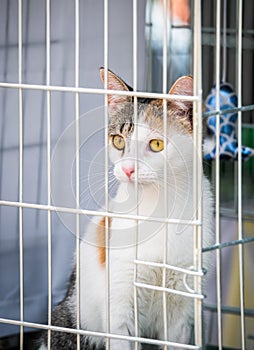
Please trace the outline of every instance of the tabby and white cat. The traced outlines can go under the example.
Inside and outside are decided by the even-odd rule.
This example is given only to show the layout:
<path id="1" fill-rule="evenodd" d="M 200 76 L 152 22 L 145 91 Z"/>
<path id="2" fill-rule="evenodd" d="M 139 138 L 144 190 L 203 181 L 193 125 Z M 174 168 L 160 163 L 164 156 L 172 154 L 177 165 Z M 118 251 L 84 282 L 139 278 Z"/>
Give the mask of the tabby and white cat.
<path id="1" fill-rule="evenodd" d="M 188 269 L 193 265 L 193 225 L 170 223 L 167 226 L 155 218 L 182 219 L 188 221 L 194 219 L 193 190 L 193 150 L 192 127 L 192 102 L 178 100 L 167 100 L 167 135 L 164 135 L 163 110 L 163 101 L 159 99 L 146 99 L 138 98 L 137 113 L 137 123 L 134 125 L 134 104 L 130 96 L 108 95 L 109 123 L 109 154 L 114 166 L 114 175 L 120 183 L 115 198 L 109 203 L 110 211 L 117 214 L 140 215 L 145 218 L 138 221 L 112 216 L 108 220 L 109 244 L 108 256 L 109 278 L 109 319 L 110 333 L 120 335 L 135 335 L 134 317 L 134 270 L 136 254 L 139 260 L 147 262 L 163 263 L 165 251 L 165 230 L 167 229 L 166 259 L 168 264 Z M 106 289 L 106 249 L 105 245 L 106 218 L 96 218 L 89 226 L 80 245 L 80 308 L 81 328 L 90 331 L 106 332 L 107 328 Z M 138 336 L 164 340 L 163 303 L 163 292 L 137 286 Z M 193 318 L 193 299 L 167 292 L 167 332 L 169 341 L 186 343 L 190 341 Z M 74 267 L 66 297 L 55 309 L 52 316 L 52 325 L 76 328 L 76 280 Z M 212 235 L 212 202 L 209 181 L 203 176 L 202 198 L 203 214 L 203 241 L 205 246 L 210 243 Z M 161 267 L 138 264 L 135 275 L 138 283 L 154 286 L 163 286 L 163 273 Z M 76 335 L 69 333 L 51 332 L 51 349 L 76 349 Z M 164 282 L 165 287 L 176 290 L 186 291 L 182 273 L 168 268 Z M 193 95 L 192 78 L 184 76 L 178 79 L 168 93 L 177 95 Z M 105 337 L 81 336 L 81 349 L 105 349 Z M 108 71 L 108 89 L 125 91 L 132 90 L 129 86 L 112 72 Z M 134 342 L 111 338 L 110 343 L 110 350 L 133 350 Z M 47 347 L 47 332 L 41 339 L 41 350 Z M 104 82 L 104 68 L 99 71 Z M 192 285 L 190 276 L 187 282 Z"/>

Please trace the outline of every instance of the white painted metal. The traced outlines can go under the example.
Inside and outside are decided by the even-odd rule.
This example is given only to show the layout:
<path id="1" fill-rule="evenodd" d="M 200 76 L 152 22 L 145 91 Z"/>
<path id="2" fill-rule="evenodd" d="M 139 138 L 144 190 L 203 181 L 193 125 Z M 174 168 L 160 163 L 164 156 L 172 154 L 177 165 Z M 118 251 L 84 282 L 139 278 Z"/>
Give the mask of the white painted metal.
<path id="1" fill-rule="evenodd" d="M 19 87 L 19 203 L 23 203 L 23 94 L 22 89 L 23 88 Z M 23 259 L 24 261 L 23 252 L 23 208 L 19 205 L 19 249 L 20 257 L 19 261 L 20 275 L 20 320 L 23 321 L 24 319 L 24 266 Z M 19 83 L 18 85 L 22 83 L 22 24 L 22 0 L 19 0 L 18 5 L 18 77 Z M 20 349 L 23 350 L 24 333 L 24 329 L 22 325 L 20 325 Z"/>
<path id="2" fill-rule="evenodd" d="M 50 207 L 51 201 L 51 93 L 49 90 L 46 92 L 47 96 L 46 104 L 47 102 L 47 203 Z M 51 211 L 49 210 L 47 211 L 48 229 L 48 290 L 48 324 L 51 325 L 52 307 L 52 250 L 51 219 Z M 47 0 L 46 5 L 46 84 L 50 86 L 50 17 L 50 0 Z M 49 328 L 48 333 L 48 337 L 47 346 L 49 350 L 51 349 L 51 332 Z"/>
<path id="3" fill-rule="evenodd" d="M 75 125 L 76 159 L 76 177 L 75 181 L 76 185 L 76 208 L 79 209 L 80 205 L 80 133 L 79 126 L 80 128 L 79 119 L 80 115 L 79 110 L 79 94 L 77 91 L 75 94 Z M 77 306 L 76 307 L 77 312 L 76 327 L 78 329 L 80 329 L 80 214 L 76 212 L 76 284 L 77 288 L 76 299 Z M 75 87 L 78 88 L 79 86 L 79 0 L 75 0 Z M 80 350 L 80 335 L 81 334 L 77 333 L 77 350 Z"/>
<path id="4" fill-rule="evenodd" d="M 237 0 L 237 12 L 238 16 L 237 33 L 237 60 L 236 64 L 237 78 L 237 84 L 238 106 L 240 109 L 242 106 L 242 38 L 243 34 L 242 31 L 243 22 L 242 18 L 243 14 L 243 0 Z M 245 350 L 246 346 L 245 341 L 245 320 L 244 289 L 244 268 L 243 245 L 238 245 L 239 263 L 239 279 L 240 283 L 239 287 L 240 291 L 240 307 L 241 323 L 241 348 Z M 238 153 L 238 193 L 238 238 L 240 241 L 243 237 L 242 210 L 242 201 L 243 197 L 242 192 L 242 154 L 240 150 Z M 239 109 L 238 116 L 238 149 L 241 150 L 242 148 L 242 113 Z"/>
<path id="5" fill-rule="evenodd" d="M 202 206 L 201 202 L 202 192 L 202 73 L 201 66 L 202 68 L 201 51 L 201 0 L 196 0 L 194 3 L 194 22 L 193 45 L 193 65 L 194 87 L 194 96 L 198 97 L 193 103 L 193 148 L 193 198 L 195 214 L 195 218 L 199 221 L 201 221 L 202 215 Z M 195 270 L 201 272 L 202 270 L 202 227 L 200 226 L 194 225 L 193 230 L 194 230 L 193 259 L 193 265 Z M 195 297 L 194 302 L 194 328 L 195 344 L 201 347 L 203 343 L 202 324 L 202 298 Z M 194 288 L 198 294 L 202 295 L 202 283 L 201 276 L 196 275 L 194 279 Z"/>
<path id="6" fill-rule="evenodd" d="M 218 113 L 216 116 L 216 148 L 215 171 L 215 206 L 216 244 L 220 244 L 220 155 L 220 116 Z M 217 0 L 216 5 L 216 49 L 215 58 L 216 90 L 216 110 L 219 111 L 220 109 L 220 78 L 221 80 L 220 72 L 221 64 L 220 64 L 221 26 L 221 1 Z M 217 301 L 217 314 L 218 336 L 218 344 L 219 350 L 222 350 L 222 328 L 221 305 L 221 251 L 218 249 L 216 252 L 216 279 Z"/>

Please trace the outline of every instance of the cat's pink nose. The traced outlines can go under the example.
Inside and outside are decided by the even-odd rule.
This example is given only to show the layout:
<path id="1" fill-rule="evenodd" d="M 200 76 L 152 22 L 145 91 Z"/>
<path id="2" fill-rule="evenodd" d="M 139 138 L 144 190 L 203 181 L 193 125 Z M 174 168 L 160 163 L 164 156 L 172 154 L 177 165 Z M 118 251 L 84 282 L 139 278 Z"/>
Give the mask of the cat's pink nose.
<path id="1" fill-rule="evenodd" d="M 128 177 L 129 179 L 131 176 L 134 172 L 134 168 L 132 167 L 124 167 L 122 168 L 124 172 Z"/>

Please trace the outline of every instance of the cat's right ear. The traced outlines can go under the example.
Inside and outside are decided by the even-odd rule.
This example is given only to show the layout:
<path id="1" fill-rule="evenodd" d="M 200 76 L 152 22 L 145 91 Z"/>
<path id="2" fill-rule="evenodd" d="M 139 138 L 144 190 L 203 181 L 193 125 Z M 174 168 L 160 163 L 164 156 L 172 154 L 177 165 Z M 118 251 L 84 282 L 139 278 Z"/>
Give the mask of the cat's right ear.
<path id="1" fill-rule="evenodd" d="M 120 78 L 115 74 L 112 71 L 108 70 L 107 73 L 107 88 L 108 90 L 127 91 L 131 91 L 132 89 Z M 108 97 L 108 105 L 110 109 L 114 109 L 121 104 L 128 102 L 131 102 L 132 98 L 128 96 L 109 94 Z M 105 81 L 105 70 L 102 66 L 100 69 L 100 75 L 103 85 Z"/>

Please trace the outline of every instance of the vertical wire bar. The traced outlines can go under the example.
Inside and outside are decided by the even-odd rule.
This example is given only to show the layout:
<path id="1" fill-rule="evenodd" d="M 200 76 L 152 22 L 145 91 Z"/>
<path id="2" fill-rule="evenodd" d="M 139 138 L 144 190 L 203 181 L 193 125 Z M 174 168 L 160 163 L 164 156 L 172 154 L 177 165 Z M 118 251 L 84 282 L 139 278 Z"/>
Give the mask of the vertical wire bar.
<path id="1" fill-rule="evenodd" d="M 137 0 L 133 0 L 133 91 L 137 92 Z M 137 107 L 138 101 L 136 96 L 134 96 L 134 113 L 135 147 L 135 194 L 136 204 L 138 203 L 138 197 L 139 195 L 138 188 L 138 140 Z M 137 283 L 138 265 L 134 263 L 134 282 L 133 286 L 134 298 L 134 325 L 135 337 L 138 337 L 138 302 L 137 287 L 135 284 L 136 281 Z M 137 223 L 135 233 L 135 260 L 139 259 L 138 258 L 138 248 L 139 226 L 139 222 L 137 219 Z M 139 345 L 137 341 L 135 341 L 134 348 L 138 350 Z M 137 215 L 139 214 L 139 210 L 138 205 L 136 205 L 136 214 Z"/>
<path id="2" fill-rule="evenodd" d="M 148 26 L 146 30 L 149 31 L 147 42 L 148 49 L 147 51 L 148 59 L 147 72 L 146 70 L 147 80 L 147 85 L 149 93 L 151 90 L 152 92 L 152 78 L 153 72 L 152 65 L 153 67 L 152 60 L 153 62 L 152 53 L 152 14 L 153 4 L 153 0 L 147 0 L 146 9 L 146 22 L 147 20 L 146 26 Z"/>
<path id="3" fill-rule="evenodd" d="M 80 146 L 79 118 L 79 94 L 80 93 L 76 92 L 75 97 L 75 134 L 76 146 L 76 182 L 76 208 L 79 209 L 80 207 L 80 156 L 79 152 Z M 76 212 L 76 304 L 76 308 L 77 312 L 76 317 L 76 328 L 80 330 L 80 214 Z M 75 87 L 79 87 L 79 0 L 75 0 Z M 80 335 L 81 334 L 77 333 L 77 350 L 81 349 L 80 348 Z"/>
<path id="4" fill-rule="evenodd" d="M 215 215 L 216 237 L 216 244 L 220 244 L 220 116 L 218 113 L 216 116 L 216 148 L 215 171 L 215 197 L 216 201 L 215 206 Z M 221 29 L 221 1 L 217 0 L 216 5 L 216 55 L 215 60 L 216 68 L 215 66 L 216 82 L 216 111 L 220 111 L 220 61 Z M 218 344 L 219 350 L 222 350 L 222 324 L 221 301 L 221 253 L 218 248 L 216 251 L 216 282 L 217 304 L 217 313 L 218 335 Z"/>
<path id="5" fill-rule="evenodd" d="M 169 73 L 169 75 L 167 71 L 167 75 L 169 76 L 169 81 L 171 85 L 174 83 L 173 80 L 173 57 L 172 59 L 173 54 L 172 47 L 173 47 L 172 43 L 173 39 L 173 30 L 179 30 L 176 28 L 173 29 L 173 15 L 172 8 L 173 8 L 172 4 L 172 0 L 167 0 L 167 6 L 169 3 L 169 12 L 167 18 L 168 23 L 169 21 L 169 29 L 167 37 L 167 40 L 169 52 L 169 58 L 170 56 L 169 63 L 169 70 L 168 68 Z"/>
<path id="6" fill-rule="evenodd" d="M 242 226 L 242 151 L 242 114 L 240 110 L 238 113 L 238 238 L 240 241 L 243 237 Z M 237 0 L 238 10 L 238 34 L 237 57 L 237 85 L 238 103 L 238 107 L 242 107 L 242 29 L 243 21 L 242 23 L 243 9 L 242 0 Z M 240 295 L 240 302 L 241 324 L 241 339 L 242 349 L 245 350 L 245 328 L 244 305 L 244 274 L 243 251 L 243 246 L 239 245 L 238 249 L 239 255 L 239 263 Z"/>
<path id="7" fill-rule="evenodd" d="M 105 216 L 105 230 L 106 252 L 106 274 L 105 278 L 106 286 L 105 296 L 106 310 L 106 333 L 110 333 L 110 269 L 109 240 L 109 218 Z M 108 176 L 109 163 L 108 140 L 108 96 L 106 93 L 104 96 L 104 101 L 105 117 L 104 115 L 105 125 L 104 124 L 105 132 L 104 136 L 105 144 L 105 179 L 104 177 L 105 185 L 105 207 L 106 213 L 109 209 L 109 199 Z M 108 0 L 104 0 L 104 89 L 108 89 Z M 106 350 L 110 350 L 110 339 L 106 336 Z"/>
<path id="8" fill-rule="evenodd" d="M 163 120 L 164 140 L 164 144 L 166 148 L 166 152 L 164 162 L 164 215 L 166 219 L 168 215 L 168 197 L 167 188 L 168 190 L 167 181 L 167 121 L 167 100 L 163 98 Z M 162 76 L 163 84 L 162 88 L 165 95 L 167 92 L 167 0 L 163 0 L 163 78 Z M 162 295 L 163 297 L 163 315 L 164 337 L 165 342 L 168 338 L 168 333 L 167 310 L 167 294 L 165 290 Z M 163 263 L 166 264 L 167 262 L 167 254 L 168 232 L 168 225 L 169 224 L 165 223 L 163 229 Z M 163 267 L 162 273 L 162 285 L 165 289 L 166 285 L 166 273 L 167 271 L 165 267 Z M 167 350 L 167 346 L 165 345 L 163 350 Z"/>
<path id="9" fill-rule="evenodd" d="M 202 219 L 202 139 L 202 74 L 201 67 L 202 63 L 201 56 L 201 0 L 195 0 L 194 5 L 194 41 L 193 43 L 194 47 L 193 62 L 194 84 L 194 95 L 199 97 L 199 99 L 193 103 L 193 133 L 194 145 L 193 164 L 193 202 L 196 220 L 201 221 Z M 194 239 L 193 254 L 194 268 L 200 272 L 202 268 L 202 227 L 195 225 L 194 228 Z M 202 337 L 202 300 L 196 298 L 194 301 L 194 323 L 195 344 L 202 347 L 203 338 Z M 201 276 L 194 276 L 194 287 L 196 292 L 200 294 L 202 293 L 202 280 Z"/>
<path id="10" fill-rule="evenodd" d="M 4 138 L 6 127 L 7 114 L 6 112 L 7 100 L 6 102 L 7 91 L 5 88 L 3 91 L 2 103 L 1 107 L 2 111 L 2 115 L 5 116 L 2 119 L 0 135 L 0 149 L 3 150 L 4 146 Z M 6 7 L 6 12 L 4 16 L 5 16 L 6 20 L 5 27 L 4 32 L 5 30 L 5 37 L 4 39 L 5 45 L 9 45 L 8 44 L 10 40 L 10 11 L 11 7 L 10 2 L 7 2 Z M 3 81 L 6 82 L 7 80 L 7 76 L 9 65 L 8 67 L 10 53 L 8 49 L 4 50 L 4 58 L 2 62 L 2 68 L 4 73 L 3 76 Z M 3 182 L 2 180 L 3 176 L 3 172 L 1 170 L 0 175 L 0 196 L 2 193 Z M 0 169 L 2 169 L 3 165 L 3 157 L 4 153 L 5 152 L 1 151 L 0 156 Z M 1 211 L 1 206 L 0 208 L 0 213 Z"/>
<path id="11" fill-rule="evenodd" d="M 19 202 L 22 203 L 23 199 L 23 95 L 22 88 L 19 88 Z M 20 272 L 20 321 L 24 321 L 24 277 L 23 254 L 23 209 L 21 205 L 19 208 L 19 250 L 20 258 L 19 256 Z M 18 3 L 18 76 L 19 84 L 23 83 L 22 82 L 22 0 L 19 0 Z M 24 327 L 20 325 L 20 350 L 24 349 L 23 348 L 24 334 Z"/>
<path id="12" fill-rule="evenodd" d="M 47 200 L 49 207 L 51 204 L 51 197 L 50 199 L 51 191 L 51 165 L 50 161 L 51 149 L 51 94 L 50 90 L 47 90 L 47 182 Z M 47 219 L 48 225 L 47 229 L 48 233 L 48 325 L 51 325 L 52 307 L 52 243 L 51 220 L 51 213 L 50 208 L 47 212 Z M 50 0 L 46 0 L 46 85 L 49 86 L 50 84 Z M 51 332 L 48 328 L 48 337 L 47 344 L 49 350 L 51 347 Z"/>
<path id="13" fill-rule="evenodd" d="M 223 53 L 222 58 L 223 56 L 222 71 L 222 81 L 225 82 L 226 80 L 227 62 L 227 0 L 224 0 L 223 5 L 223 45 L 222 43 L 223 49 Z"/>
<path id="14" fill-rule="evenodd" d="M 192 51 L 194 47 L 194 35 L 191 35 L 189 51 L 189 58 L 190 56 L 189 65 L 189 71 L 193 73 L 194 61 L 194 56 Z M 189 26 L 191 33 L 194 33 L 194 21 L 191 19 L 195 16 L 193 15 L 191 15 L 191 17 L 190 21 Z M 194 14 L 194 2 L 192 1 L 191 0 L 189 4 L 190 8 L 190 14 Z"/>

